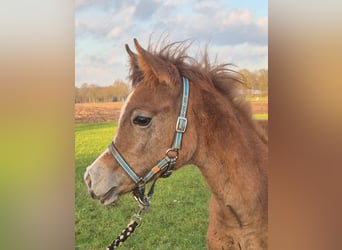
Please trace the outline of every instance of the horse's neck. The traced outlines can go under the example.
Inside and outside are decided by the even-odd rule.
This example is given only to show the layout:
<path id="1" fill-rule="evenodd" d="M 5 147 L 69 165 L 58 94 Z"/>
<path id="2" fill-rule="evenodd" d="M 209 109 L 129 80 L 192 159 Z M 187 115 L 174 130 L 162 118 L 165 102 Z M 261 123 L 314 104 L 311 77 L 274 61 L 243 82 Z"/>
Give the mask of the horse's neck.
<path id="1" fill-rule="evenodd" d="M 208 153 L 206 159 L 204 159 L 205 155 L 203 153 L 203 158 L 196 164 L 200 169 L 208 184 L 215 199 L 223 212 L 222 214 L 225 218 L 229 213 L 237 227 L 238 226 L 254 223 L 258 223 L 260 219 L 267 219 L 267 180 L 262 166 L 254 165 L 250 162 L 239 159 L 239 154 L 227 150 L 226 154 L 219 156 L 214 150 Z"/>
<path id="2" fill-rule="evenodd" d="M 247 124 L 237 122 L 237 119 L 217 113 L 207 114 L 208 119 L 207 123 L 208 127 L 201 125 L 196 129 L 201 133 L 197 152 L 195 162 L 204 176 L 221 211 L 222 219 L 227 219 L 227 223 L 234 221 L 235 225 L 229 226 L 241 226 L 247 224 L 259 224 L 267 221 L 267 183 L 266 162 L 267 148 L 255 130 Z"/>

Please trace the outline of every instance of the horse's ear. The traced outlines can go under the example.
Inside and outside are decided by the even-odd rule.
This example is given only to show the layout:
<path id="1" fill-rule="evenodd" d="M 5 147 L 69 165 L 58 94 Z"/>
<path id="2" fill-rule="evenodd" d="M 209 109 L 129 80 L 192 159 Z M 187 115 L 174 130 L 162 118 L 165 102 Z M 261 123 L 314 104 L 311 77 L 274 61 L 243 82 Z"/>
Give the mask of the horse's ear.
<path id="1" fill-rule="evenodd" d="M 131 61 L 136 61 L 137 59 L 137 54 L 136 54 L 129 48 L 128 44 L 125 44 L 125 47 L 127 52 L 130 57 Z"/>
<path id="2" fill-rule="evenodd" d="M 130 58 L 129 63 L 130 61 L 130 77 L 132 81 L 132 87 L 136 87 L 134 86 L 143 79 L 143 73 L 140 69 L 138 62 L 138 55 L 133 52 L 129 47 L 128 44 L 125 44 L 125 47 L 128 54 Z"/>
<path id="3" fill-rule="evenodd" d="M 158 80 L 159 82 L 163 82 L 167 84 L 172 84 L 174 83 L 174 79 L 177 74 L 177 72 L 176 68 L 172 65 L 167 64 L 166 62 L 159 58 L 153 55 L 149 52 L 142 48 L 138 42 L 137 39 L 134 39 L 134 43 L 137 51 L 138 52 L 138 56 L 137 61 L 140 69 L 144 74 L 146 80 L 153 82 L 154 80 Z M 176 72 L 171 72 L 174 71 Z"/>

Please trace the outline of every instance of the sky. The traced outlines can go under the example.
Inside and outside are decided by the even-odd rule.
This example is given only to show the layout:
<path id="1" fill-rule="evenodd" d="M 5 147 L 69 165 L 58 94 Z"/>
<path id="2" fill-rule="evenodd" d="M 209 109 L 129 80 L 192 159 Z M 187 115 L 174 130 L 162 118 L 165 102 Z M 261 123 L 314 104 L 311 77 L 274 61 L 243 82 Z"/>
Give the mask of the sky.
<path id="1" fill-rule="evenodd" d="M 246 69 L 251 70 L 268 69 L 268 1 L 264 0 L 136 0 L 75 0 L 75 85 L 79 87 L 84 83 L 106 86 L 110 85 L 117 80 L 128 82 L 128 56 L 124 47 L 126 43 L 134 50 L 133 39 L 137 38 L 142 47 L 146 48 L 150 37 L 155 43 L 160 36 L 166 34 L 171 42 L 189 40 L 193 42 L 188 52 L 189 56 L 197 57 L 206 45 L 211 59 L 221 63 L 232 63 L 236 65 L 235 70 Z"/>

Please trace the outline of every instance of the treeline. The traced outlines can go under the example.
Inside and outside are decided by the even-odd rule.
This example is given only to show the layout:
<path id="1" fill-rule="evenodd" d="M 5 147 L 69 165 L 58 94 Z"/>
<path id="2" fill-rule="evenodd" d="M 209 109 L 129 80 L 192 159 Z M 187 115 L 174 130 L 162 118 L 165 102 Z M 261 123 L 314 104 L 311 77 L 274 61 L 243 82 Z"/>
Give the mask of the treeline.
<path id="1" fill-rule="evenodd" d="M 75 103 L 96 102 L 109 102 L 124 101 L 128 95 L 130 90 L 130 86 L 122 80 L 117 80 L 110 86 L 106 86 L 102 87 L 95 84 L 89 84 L 85 83 L 80 87 L 75 87 Z M 238 71 L 241 73 L 243 81 L 247 90 L 245 94 L 260 95 L 267 95 L 268 91 L 268 69 L 263 69 L 255 71 L 250 71 L 246 69 Z"/>
<path id="2" fill-rule="evenodd" d="M 124 101 L 128 94 L 129 94 L 130 86 L 121 80 L 117 80 L 110 86 L 99 86 L 95 84 L 89 84 L 85 83 L 80 86 L 82 87 L 75 87 L 75 103 L 98 102 L 109 102 Z"/>
<path id="3" fill-rule="evenodd" d="M 267 95 L 268 91 L 268 84 L 269 86 L 268 79 L 268 70 L 266 69 L 262 69 L 255 71 L 250 71 L 246 69 L 243 69 L 238 72 L 242 75 L 244 84 L 247 89 L 255 92 L 261 95 Z"/>

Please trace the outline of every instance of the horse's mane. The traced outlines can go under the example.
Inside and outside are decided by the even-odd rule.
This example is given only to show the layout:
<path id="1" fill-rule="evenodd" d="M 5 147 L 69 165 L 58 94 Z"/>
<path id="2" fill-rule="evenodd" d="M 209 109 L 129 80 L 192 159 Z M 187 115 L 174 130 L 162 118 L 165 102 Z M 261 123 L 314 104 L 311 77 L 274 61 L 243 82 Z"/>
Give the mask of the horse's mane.
<path id="1" fill-rule="evenodd" d="M 241 90 L 244 86 L 243 76 L 238 72 L 231 69 L 234 65 L 230 63 L 220 64 L 210 62 L 207 46 L 203 51 L 202 55 L 199 60 L 188 55 L 188 50 L 192 43 L 190 40 L 179 42 L 167 43 L 165 39 L 154 44 L 150 41 L 147 50 L 153 55 L 161 59 L 174 65 L 178 70 L 180 75 L 193 80 L 194 82 L 199 81 L 204 82 L 214 87 L 217 91 L 226 96 L 234 103 L 250 115 L 250 111 L 242 100 Z"/>
<path id="2" fill-rule="evenodd" d="M 264 142 L 267 142 L 267 137 L 260 127 L 256 125 L 254 120 L 252 118 L 252 113 L 250 105 L 245 101 L 241 90 L 245 87 L 244 78 L 239 72 L 230 69 L 236 65 L 230 63 L 218 64 L 217 62 L 211 63 L 209 58 L 207 46 L 203 51 L 200 59 L 196 59 L 188 55 L 188 48 L 192 45 L 192 41 L 188 40 L 179 42 L 168 43 L 166 39 L 160 38 L 155 45 L 150 41 L 147 49 L 152 55 L 172 64 L 177 68 L 180 75 L 186 77 L 194 82 L 205 82 L 208 86 L 197 86 L 204 88 L 212 87 L 217 91 L 228 99 L 237 112 L 245 118 L 244 120 L 249 122 L 255 129 Z M 141 73 L 131 68 L 130 73 L 130 79 L 136 79 L 142 77 L 137 75 Z"/>

